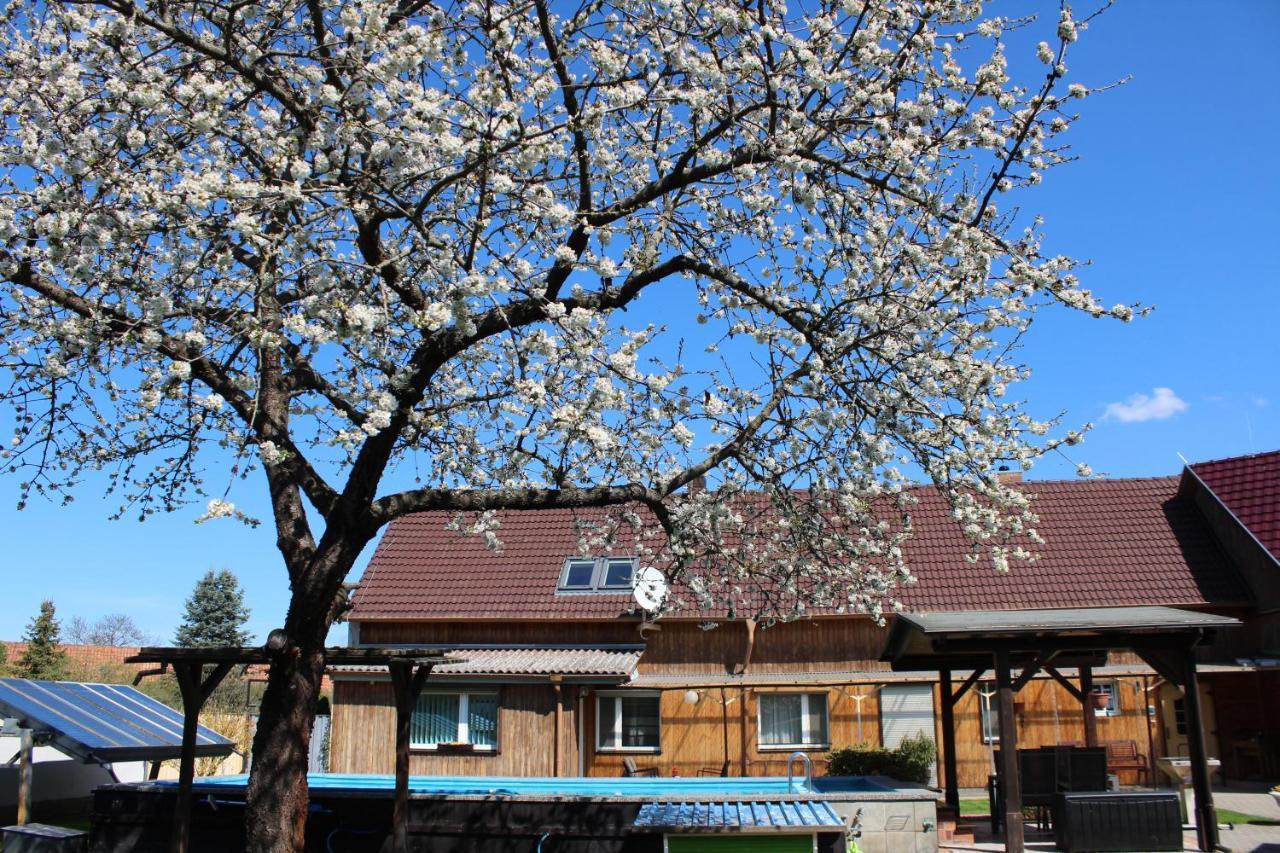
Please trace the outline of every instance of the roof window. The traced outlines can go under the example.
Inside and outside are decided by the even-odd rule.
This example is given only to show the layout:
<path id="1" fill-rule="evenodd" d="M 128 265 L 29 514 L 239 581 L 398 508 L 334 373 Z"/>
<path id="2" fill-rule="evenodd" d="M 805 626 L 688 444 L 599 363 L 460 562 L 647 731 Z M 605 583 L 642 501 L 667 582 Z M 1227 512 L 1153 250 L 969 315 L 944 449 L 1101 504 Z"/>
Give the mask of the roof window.
<path id="1" fill-rule="evenodd" d="M 565 561 L 556 591 L 575 593 L 622 591 L 630 591 L 637 561 L 636 557 L 600 557 L 596 558 L 570 558 Z"/>

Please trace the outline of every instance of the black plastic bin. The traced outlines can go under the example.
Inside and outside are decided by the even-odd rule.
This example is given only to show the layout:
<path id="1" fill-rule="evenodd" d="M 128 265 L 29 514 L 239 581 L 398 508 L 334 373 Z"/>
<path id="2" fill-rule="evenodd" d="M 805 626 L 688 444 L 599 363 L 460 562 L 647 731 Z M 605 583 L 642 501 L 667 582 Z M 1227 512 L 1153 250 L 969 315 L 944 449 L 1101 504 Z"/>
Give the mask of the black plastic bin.
<path id="1" fill-rule="evenodd" d="M 1058 794 L 1053 807 L 1057 849 L 1068 851 L 1182 851 L 1182 826 L 1177 794 L 1170 792 L 1066 792 Z"/>

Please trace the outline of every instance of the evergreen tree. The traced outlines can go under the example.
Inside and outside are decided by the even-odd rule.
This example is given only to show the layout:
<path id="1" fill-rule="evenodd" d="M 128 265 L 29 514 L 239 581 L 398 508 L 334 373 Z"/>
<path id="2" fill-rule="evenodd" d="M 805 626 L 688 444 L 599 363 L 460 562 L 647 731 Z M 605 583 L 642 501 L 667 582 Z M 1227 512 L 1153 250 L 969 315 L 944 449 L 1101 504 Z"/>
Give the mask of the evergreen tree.
<path id="1" fill-rule="evenodd" d="M 243 627 L 249 616 L 249 609 L 245 606 L 243 592 L 236 577 L 230 570 L 223 569 L 217 572 L 210 570 L 197 582 L 192 595 L 187 601 L 185 616 L 175 635 L 175 645 L 183 647 L 239 646 L 248 644 L 253 637 Z"/>
<path id="2" fill-rule="evenodd" d="M 8 675 L 7 662 L 7 646 L 0 642 L 0 677 L 4 677 Z"/>
<path id="3" fill-rule="evenodd" d="M 60 629 L 55 613 L 55 607 L 52 601 L 46 600 L 40 604 L 40 612 L 29 624 L 23 638 L 28 647 L 16 664 L 16 674 L 23 678 L 53 680 L 65 679 L 68 662 L 67 655 L 60 645 Z"/>

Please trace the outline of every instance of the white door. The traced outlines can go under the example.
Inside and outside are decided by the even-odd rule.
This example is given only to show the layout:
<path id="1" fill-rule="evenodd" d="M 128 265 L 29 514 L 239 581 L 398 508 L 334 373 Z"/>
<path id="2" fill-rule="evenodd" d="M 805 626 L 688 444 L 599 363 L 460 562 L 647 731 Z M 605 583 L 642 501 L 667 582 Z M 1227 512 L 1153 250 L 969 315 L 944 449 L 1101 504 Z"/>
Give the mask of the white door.
<path id="1" fill-rule="evenodd" d="M 904 739 L 922 733 L 936 745 L 933 689 L 931 685 L 912 685 L 887 685 L 880 690 L 881 714 L 881 741 L 885 748 L 896 748 Z M 930 785 L 937 785 L 936 761 L 930 775 Z"/>

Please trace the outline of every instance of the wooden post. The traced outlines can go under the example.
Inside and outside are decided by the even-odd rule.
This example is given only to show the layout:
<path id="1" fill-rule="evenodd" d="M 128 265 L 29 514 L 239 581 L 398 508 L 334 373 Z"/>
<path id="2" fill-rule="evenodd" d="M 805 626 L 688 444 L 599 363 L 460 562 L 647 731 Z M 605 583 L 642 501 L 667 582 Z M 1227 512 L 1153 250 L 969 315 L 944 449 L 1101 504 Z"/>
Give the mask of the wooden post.
<path id="1" fill-rule="evenodd" d="M 1195 804 L 1195 817 L 1199 850 L 1212 851 L 1219 846 L 1218 824 L 1212 796 L 1203 730 L 1201 705 L 1193 646 L 1187 651 L 1183 689 L 1187 721 L 1187 729 Z"/>
<path id="2" fill-rule="evenodd" d="M 33 760 L 34 738 L 31 729 L 23 728 L 20 732 L 20 740 L 17 815 L 17 823 L 20 827 L 31 821 Z"/>
<path id="3" fill-rule="evenodd" d="M 553 747 L 553 753 L 552 776 L 557 777 L 561 776 L 561 747 L 560 743 L 562 728 L 562 676 L 553 674 L 550 679 L 554 692 Z"/>
<path id="4" fill-rule="evenodd" d="M 189 848 L 191 805 L 191 793 L 194 776 L 195 746 L 198 730 L 199 713 L 208 698 L 232 667 L 230 663 L 218 663 L 206 678 L 204 674 L 204 664 L 199 662 L 181 661 L 173 664 L 183 703 L 183 736 L 181 749 L 178 794 L 174 810 L 172 835 L 170 841 L 170 848 L 173 853 L 185 853 Z"/>
<path id="5" fill-rule="evenodd" d="M 945 799 L 947 806 L 955 810 L 957 817 L 960 812 L 956 748 L 955 744 L 954 699 L 950 669 L 944 669 L 939 672 L 941 689 L 943 768 L 945 791 Z"/>
<path id="6" fill-rule="evenodd" d="M 407 831 L 409 798 L 408 794 L 410 743 L 412 713 L 433 664 L 416 664 L 411 660 L 391 660 L 388 665 L 394 694 L 396 711 L 395 764 L 395 789 L 392 826 L 392 850 L 396 853 L 408 853 Z"/>
<path id="7" fill-rule="evenodd" d="M 740 691 L 740 711 L 739 715 L 740 725 L 741 754 L 740 758 L 741 774 L 744 778 L 749 775 L 749 750 L 748 727 L 750 692 L 748 688 L 742 687 Z"/>
<path id="8" fill-rule="evenodd" d="M 1079 671 L 1081 687 L 1083 710 L 1083 722 L 1086 747 L 1094 747 L 1098 746 L 1097 735 L 1097 716 L 1092 704 L 1092 695 L 1093 685 L 1092 670 L 1090 666 L 1081 666 Z"/>
<path id="9" fill-rule="evenodd" d="M 1011 681 L 1009 652 L 999 649 L 994 655 L 998 692 L 998 714 L 1001 749 L 1001 763 L 999 780 L 1000 790 L 1004 802 L 1005 850 L 1009 853 L 1021 853 L 1024 849 L 1024 826 L 1022 818 L 1021 784 L 1017 751 L 1017 739 L 1014 706 L 1014 694 Z"/>

